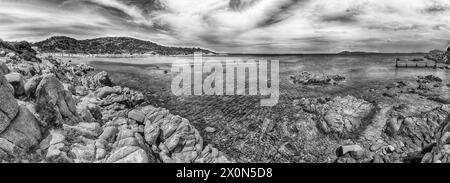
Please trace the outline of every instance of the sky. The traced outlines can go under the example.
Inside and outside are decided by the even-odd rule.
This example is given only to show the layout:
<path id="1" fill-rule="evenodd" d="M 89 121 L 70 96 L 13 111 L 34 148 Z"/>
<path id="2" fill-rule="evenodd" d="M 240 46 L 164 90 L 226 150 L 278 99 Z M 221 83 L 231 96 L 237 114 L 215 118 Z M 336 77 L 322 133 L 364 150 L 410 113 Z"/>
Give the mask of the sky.
<path id="1" fill-rule="evenodd" d="M 151 41 L 164 45 L 198 47 L 207 48 L 218 52 L 239 53 L 334 53 L 342 51 L 361 51 L 397 53 L 404 52 L 424 52 L 434 49 L 445 49 L 450 43 L 450 0 L 445 0 L 0 0 L 0 38 L 9 41 L 25 40 L 30 41 L 39 41 L 52 36 L 68 36 L 80 39 L 84 39 L 108 36 L 127 36 Z"/>

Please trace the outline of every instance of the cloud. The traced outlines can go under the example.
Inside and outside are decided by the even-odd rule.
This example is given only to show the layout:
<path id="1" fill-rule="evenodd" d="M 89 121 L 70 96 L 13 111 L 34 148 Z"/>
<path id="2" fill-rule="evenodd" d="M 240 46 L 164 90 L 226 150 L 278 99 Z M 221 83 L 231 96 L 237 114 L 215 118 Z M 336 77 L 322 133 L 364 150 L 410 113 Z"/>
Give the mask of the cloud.
<path id="1" fill-rule="evenodd" d="M 225 52 L 279 52 L 288 53 L 311 52 L 336 52 L 348 49 L 391 52 L 399 52 L 412 50 L 421 51 L 448 46 L 450 32 L 450 2 L 446 0 L 299 0 L 204 0 L 200 1 L 188 0 L 24 0 L 16 1 L 2 0 L 0 4 L 0 38 L 16 40 L 25 39 L 38 40 L 55 34 L 73 36 L 79 38 L 102 36 L 130 36 L 154 41 L 163 44 L 181 46 L 199 46 Z"/>

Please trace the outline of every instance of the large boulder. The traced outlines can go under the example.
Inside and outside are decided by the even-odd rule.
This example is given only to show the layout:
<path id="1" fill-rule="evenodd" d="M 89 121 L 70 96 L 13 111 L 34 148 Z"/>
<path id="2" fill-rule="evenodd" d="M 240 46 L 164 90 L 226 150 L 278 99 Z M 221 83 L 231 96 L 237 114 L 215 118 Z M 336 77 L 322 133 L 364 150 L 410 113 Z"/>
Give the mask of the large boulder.
<path id="1" fill-rule="evenodd" d="M 158 149 L 160 158 L 163 162 L 170 163 L 177 162 L 181 163 L 204 162 L 232 162 L 220 152 L 211 146 L 203 147 L 203 139 L 197 130 L 192 126 L 188 120 L 175 115 L 170 114 L 167 110 L 160 108 L 156 108 L 152 106 L 147 106 L 141 109 L 141 113 L 145 115 L 145 124 L 144 133 L 145 139 L 149 145 L 151 145 L 154 149 Z"/>
<path id="2" fill-rule="evenodd" d="M 14 95 L 16 96 L 20 96 L 26 93 L 25 92 L 24 86 L 25 80 L 21 74 L 15 72 L 11 72 L 11 73 L 5 75 L 5 77 L 9 83 L 13 86 L 14 90 Z"/>
<path id="3" fill-rule="evenodd" d="M 133 107 L 140 103 L 144 101 L 144 95 L 140 92 L 135 91 L 128 88 L 122 88 L 119 93 L 113 93 L 108 95 L 104 95 L 107 96 L 101 100 L 103 101 L 99 102 L 100 107 L 101 106 L 108 106 L 114 104 L 122 104 L 127 106 L 128 107 Z M 118 88 L 114 90 L 118 91 Z"/>
<path id="4" fill-rule="evenodd" d="M 41 119 L 45 122 L 50 125 L 74 124 L 80 121 L 79 117 L 77 115 L 76 107 L 75 102 L 70 92 L 65 90 L 63 84 L 57 79 L 55 75 L 44 75 L 36 90 L 36 102 L 39 115 Z"/>
<path id="5" fill-rule="evenodd" d="M 99 73 L 97 73 L 97 74 L 93 76 L 93 80 L 95 84 L 106 86 L 112 86 L 112 82 L 109 77 L 108 73 L 104 71 L 103 71 Z"/>
<path id="6" fill-rule="evenodd" d="M 17 116 L 11 123 L 7 129 L 2 133 L 0 134 L 0 138 L 5 139 L 26 151 L 33 147 L 38 145 L 41 139 L 41 133 L 39 123 L 33 114 L 24 106 L 20 105 L 19 112 Z"/>
<path id="7" fill-rule="evenodd" d="M 117 134 L 117 138 L 113 146 L 113 150 L 109 156 L 106 160 L 107 163 L 152 163 L 156 161 L 151 152 L 149 147 L 145 143 L 144 139 L 138 132 L 138 128 L 132 128 L 127 125 L 123 125 L 120 129 L 119 133 Z M 107 135 L 101 138 L 105 138 Z"/>
<path id="8" fill-rule="evenodd" d="M 390 136 L 400 140 L 405 144 L 405 149 L 412 151 L 421 151 L 429 145 L 435 142 L 436 134 L 439 130 L 447 116 L 450 114 L 448 110 L 448 106 L 444 105 L 440 107 L 422 109 L 417 107 L 404 105 L 400 107 L 396 107 L 391 111 L 387 126 L 386 133 Z"/>
<path id="9" fill-rule="evenodd" d="M 84 86 L 88 88 L 94 89 L 105 86 L 112 86 L 112 83 L 107 72 L 103 71 L 91 76 L 83 77 L 82 82 L 83 86 Z"/>
<path id="10" fill-rule="evenodd" d="M 0 74 L 4 75 L 9 73 L 10 71 L 6 64 L 2 61 L 0 61 Z"/>
<path id="11" fill-rule="evenodd" d="M 100 88 L 96 91 L 97 95 L 98 98 L 102 99 L 112 94 L 116 94 L 121 93 L 121 87 L 112 87 L 106 86 L 101 88 Z"/>
<path id="12" fill-rule="evenodd" d="M 352 132 L 356 131 L 362 126 L 364 121 L 375 111 L 375 106 L 367 101 L 350 96 L 344 97 L 336 97 L 332 99 L 303 99 L 299 101 L 299 105 L 300 105 L 307 111 L 316 114 L 320 117 L 318 121 L 318 125 L 323 132 L 328 133 L 336 133 L 342 135 L 348 135 Z"/>
<path id="13" fill-rule="evenodd" d="M 76 107 L 77 111 L 78 114 L 83 121 L 88 122 L 92 122 L 97 120 L 101 120 L 102 116 L 102 109 L 97 105 L 89 100 L 82 100 L 82 101 L 78 103 Z M 86 96 L 85 98 L 82 99 L 86 99 Z"/>
<path id="14" fill-rule="evenodd" d="M 134 146 L 126 146 L 120 148 L 113 152 L 111 156 L 107 159 L 107 163 L 149 163 L 149 159 L 147 153 L 141 148 Z"/>
<path id="15" fill-rule="evenodd" d="M 447 116 L 447 118 L 440 125 L 435 135 L 436 135 L 436 144 L 431 151 L 425 154 L 422 160 L 423 163 L 450 163 L 450 116 Z"/>
<path id="16" fill-rule="evenodd" d="M 34 98 L 35 98 L 35 94 L 37 87 L 41 81 L 43 76 L 37 75 L 27 80 L 27 81 L 24 86 L 25 93 L 27 97 Z"/>
<path id="17" fill-rule="evenodd" d="M 56 162 L 69 163 L 74 161 L 72 159 L 68 157 L 68 149 L 69 149 L 66 145 L 67 142 L 65 133 L 61 130 L 51 130 L 50 133 L 40 144 L 41 150 L 47 150 L 46 154 L 45 159 L 50 162 Z"/>
<path id="18" fill-rule="evenodd" d="M 4 131 L 9 125 L 11 121 L 15 118 L 19 111 L 19 106 L 16 100 L 13 95 L 9 84 L 4 76 L 0 74 L 0 126 L 0 133 Z"/>

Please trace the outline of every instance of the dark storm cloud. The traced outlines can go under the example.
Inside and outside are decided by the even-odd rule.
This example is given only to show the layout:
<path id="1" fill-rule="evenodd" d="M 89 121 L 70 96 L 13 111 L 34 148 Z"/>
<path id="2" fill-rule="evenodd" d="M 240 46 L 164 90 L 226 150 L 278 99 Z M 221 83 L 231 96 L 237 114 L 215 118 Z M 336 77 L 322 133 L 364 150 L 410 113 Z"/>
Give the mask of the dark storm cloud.
<path id="1" fill-rule="evenodd" d="M 271 14 L 264 20 L 259 23 L 259 26 L 263 27 L 278 23 L 283 21 L 287 19 L 292 16 L 292 11 L 295 11 L 296 6 L 301 3 L 308 1 L 306 0 L 292 0 L 282 5 L 279 8 Z"/>
<path id="2" fill-rule="evenodd" d="M 441 13 L 447 11 L 449 11 L 450 9 L 449 7 L 440 5 L 433 5 L 431 6 L 430 6 L 424 9 L 424 12 L 427 13 Z"/>
<path id="3" fill-rule="evenodd" d="M 322 17 L 322 21 L 326 22 L 330 22 L 347 23 L 354 23 L 358 21 L 358 15 L 359 15 L 362 13 L 358 10 L 350 10 L 350 9 L 343 12 L 328 14 L 327 14 Z"/>
<path id="4" fill-rule="evenodd" d="M 230 0 L 229 3 L 230 8 L 234 10 L 241 10 L 249 7 L 255 3 L 259 1 L 260 0 Z"/>
<path id="5" fill-rule="evenodd" d="M 403 31 L 414 30 L 418 30 L 420 29 L 420 25 L 404 25 L 400 23 L 391 23 L 393 24 L 375 25 L 370 25 L 366 27 L 369 29 L 374 30 L 391 31 Z"/>

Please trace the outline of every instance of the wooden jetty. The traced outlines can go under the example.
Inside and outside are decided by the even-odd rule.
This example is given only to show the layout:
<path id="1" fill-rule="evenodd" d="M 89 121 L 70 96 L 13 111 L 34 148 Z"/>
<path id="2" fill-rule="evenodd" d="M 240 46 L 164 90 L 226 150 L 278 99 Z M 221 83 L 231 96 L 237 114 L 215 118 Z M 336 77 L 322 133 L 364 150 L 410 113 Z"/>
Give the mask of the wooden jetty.
<path id="1" fill-rule="evenodd" d="M 441 69 L 445 69 L 449 68 L 448 66 L 444 65 L 439 66 L 437 63 L 432 64 L 428 63 L 415 63 L 411 64 L 405 63 L 402 64 L 398 62 L 401 60 L 397 59 L 396 62 L 395 67 L 398 68 L 426 68 Z"/>

